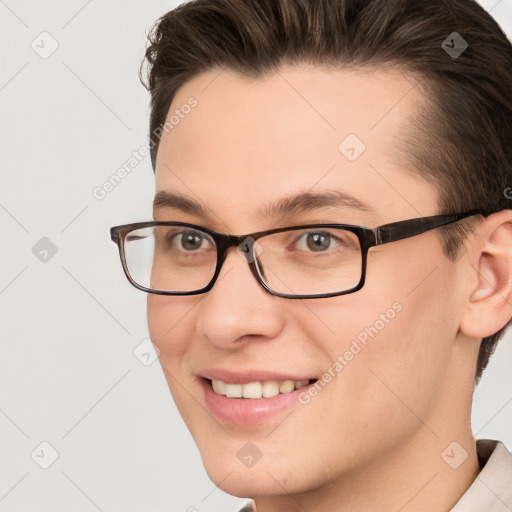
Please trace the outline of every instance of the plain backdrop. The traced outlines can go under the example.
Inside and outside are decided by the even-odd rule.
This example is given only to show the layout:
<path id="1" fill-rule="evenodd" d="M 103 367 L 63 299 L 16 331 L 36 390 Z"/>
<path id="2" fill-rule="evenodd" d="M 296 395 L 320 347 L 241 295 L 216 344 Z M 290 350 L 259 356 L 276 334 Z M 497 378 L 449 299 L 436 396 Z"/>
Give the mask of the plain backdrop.
<path id="1" fill-rule="evenodd" d="M 147 355 L 146 295 L 131 287 L 122 273 L 116 248 L 109 238 L 109 226 L 151 219 L 154 178 L 148 156 L 135 166 L 126 178 L 101 200 L 92 194 L 146 142 L 150 98 L 137 77 L 149 27 L 158 17 L 179 3 L 170 1 L 72 0 L 65 1 L 0 0 L 0 52 L 1 164 L 0 211 L 2 259 L 0 270 L 1 343 L 0 376 L 0 512 L 79 512 L 236 511 L 245 501 L 222 493 L 206 476 L 197 450 L 174 405 L 159 363 Z M 512 346 L 510 333 L 502 341 L 474 397 L 473 424 L 475 437 L 501 439 L 512 449 Z M 482 3 L 512 35 L 512 0 L 489 0 Z"/>

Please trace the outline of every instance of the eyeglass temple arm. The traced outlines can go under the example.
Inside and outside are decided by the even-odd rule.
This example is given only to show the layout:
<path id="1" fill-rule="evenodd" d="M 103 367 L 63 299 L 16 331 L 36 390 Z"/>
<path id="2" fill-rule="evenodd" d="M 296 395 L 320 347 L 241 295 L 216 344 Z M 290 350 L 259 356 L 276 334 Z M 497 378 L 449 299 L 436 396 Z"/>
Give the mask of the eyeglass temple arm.
<path id="1" fill-rule="evenodd" d="M 454 214 L 450 215 L 440 215 L 396 222 L 384 225 L 374 230 L 376 245 L 378 245 L 400 240 L 413 236 L 421 234 L 432 229 L 452 223 L 467 217 L 479 214 L 485 215 L 479 210 L 472 210 L 465 213 Z"/>

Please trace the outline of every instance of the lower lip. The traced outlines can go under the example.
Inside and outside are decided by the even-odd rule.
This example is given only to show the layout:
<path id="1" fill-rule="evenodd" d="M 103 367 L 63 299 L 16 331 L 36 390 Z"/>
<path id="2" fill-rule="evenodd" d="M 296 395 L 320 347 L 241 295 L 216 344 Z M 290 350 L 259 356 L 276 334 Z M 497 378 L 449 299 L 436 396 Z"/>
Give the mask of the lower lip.
<path id="1" fill-rule="evenodd" d="M 256 399 L 240 398 L 229 398 L 223 395 L 214 392 L 209 382 L 201 378 L 201 384 L 204 390 L 205 401 L 208 409 L 219 420 L 227 423 L 243 425 L 251 425 L 264 423 L 273 416 L 297 404 L 300 393 L 306 391 L 311 384 L 287 393 L 280 394 L 273 397 Z"/>

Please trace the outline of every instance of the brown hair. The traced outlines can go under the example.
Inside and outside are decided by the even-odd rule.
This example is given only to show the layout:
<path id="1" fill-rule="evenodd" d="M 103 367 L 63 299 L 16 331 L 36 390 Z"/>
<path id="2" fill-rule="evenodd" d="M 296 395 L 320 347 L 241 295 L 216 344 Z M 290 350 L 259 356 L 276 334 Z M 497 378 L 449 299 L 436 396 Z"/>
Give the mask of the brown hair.
<path id="1" fill-rule="evenodd" d="M 509 200 L 505 191 L 512 182 L 512 45 L 494 19 L 475 0 L 195 0 L 180 5 L 157 20 L 149 35 L 149 45 L 145 55 L 148 65 L 147 83 L 139 76 L 151 94 L 150 136 L 152 164 L 155 168 L 159 138 L 176 91 L 184 83 L 202 72 L 227 68 L 249 77 L 257 78 L 276 71 L 284 63 L 305 63 L 343 67 L 360 67 L 393 66 L 415 74 L 419 78 L 427 101 L 398 147 L 414 166 L 416 172 L 435 183 L 439 192 L 437 201 L 438 213 L 455 213 L 477 208 L 486 214 L 509 208 Z M 473 230 L 475 217 L 437 231 L 445 256 L 455 261 L 466 236 Z M 475 376 L 477 384 L 509 321 L 500 331 L 482 340 Z M 460 56 L 450 56 L 441 44 L 455 31 L 470 45 Z"/>

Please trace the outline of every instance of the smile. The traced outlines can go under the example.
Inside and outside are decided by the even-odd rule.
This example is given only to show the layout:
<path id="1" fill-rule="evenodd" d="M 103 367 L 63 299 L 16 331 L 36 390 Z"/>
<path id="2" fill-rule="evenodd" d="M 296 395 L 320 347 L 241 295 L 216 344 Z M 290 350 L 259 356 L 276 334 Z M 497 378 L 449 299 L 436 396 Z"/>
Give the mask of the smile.
<path id="1" fill-rule="evenodd" d="M 316 379 L 304 380 L 285 380 L 279 381 L 275 380 L 261 381 L 256 381 L 242 384 L 236 383 L 229 383 L 219 380 L 209 380 L 209 381 L 215 393 L 231 398 L 241 398 L 252 399 L 271 398 L 281 394 L 287 394 L 306 386 L 313 382 Z"/>
<path id="2" fill-rule="evenodd" d="M 203 391 L 203 397 L 206 408 L 217 420 L 234 425 L 252 425 L 263 424 L 269 421 L 276 421 L 276 416 L 283 414 L 288 409 L 298 404 L 299 395 L 307 391 L 318 379 L 278 379 L 276 375 L 267 375 L 265 380 L 258 380 L 256 375 L 249 376 L 240 374 L 233 374 L 229 372 L 215 372 L 223 374 L 225 380 L 215 379 L 211 376 L 199 378 L 198 382 Z"/>

